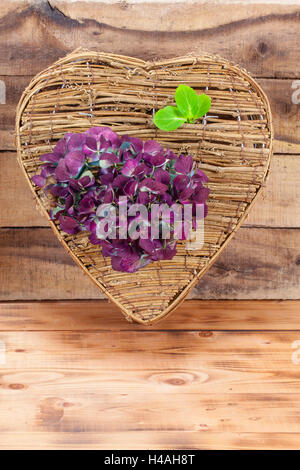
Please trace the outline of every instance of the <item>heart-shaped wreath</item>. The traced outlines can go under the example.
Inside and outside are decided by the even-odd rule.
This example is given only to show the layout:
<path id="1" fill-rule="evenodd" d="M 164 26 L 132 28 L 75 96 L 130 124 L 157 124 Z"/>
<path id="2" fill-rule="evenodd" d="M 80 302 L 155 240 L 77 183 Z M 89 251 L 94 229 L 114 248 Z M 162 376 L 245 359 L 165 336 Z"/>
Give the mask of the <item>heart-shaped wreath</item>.
<path id="1" fill-rule="evenodd" d="M 272 148 L 272 129 L 269 103 L 261 88 L 244 70 L 220 58 L 204 55 L 200 57 L 190 56 L 152 63 L 133 58 L 82 50 L 78 50 L 54 64 L 35 78 L 24 93 L 18 107 L 16 127 L 18 158 L 33 191 L 58 238 L 76 261 L 110 299 L 119 306 L 127 318 L 147 324 L 161 318 L 178 306 L 224 248 L 246 216 L 264 182 L 268 172 Z M 130 221 L 148 227 L 150 208 L 157 202 L 202 205 L 205 218 L 203 245 L 193 250 L 185 243 L 186 233 L 175 237 L 173 220 L 169 223 L 170 235 L 163 242 L 160 237 L 137 241 L 104 239 L 99 228 L 106 215 L 101 204 L 117 203 L 125 195 L 129 200 L 129 206 L 134 203 L 146 204 L 149 213 L 137 221 L 134 213 Z M 180 84 L 190 85 L 198 95 L 205 93 L 211 97 L 212 107 L 203 120 L 194 121 L 198 109 L 192 107 L 185 117 L 179 105 L 177 110 L 172 109 L 174 94 Z M 173 131 L 164 127 L 171 115 Z M 117 212 L 117 230 L 121 227 Z"/>

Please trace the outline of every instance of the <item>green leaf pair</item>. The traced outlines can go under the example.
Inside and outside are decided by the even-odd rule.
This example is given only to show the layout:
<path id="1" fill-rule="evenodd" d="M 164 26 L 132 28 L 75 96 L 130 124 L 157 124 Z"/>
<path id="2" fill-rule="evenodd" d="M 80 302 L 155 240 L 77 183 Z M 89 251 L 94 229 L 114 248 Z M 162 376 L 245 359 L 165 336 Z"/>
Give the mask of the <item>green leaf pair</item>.
<path id="1" fill-rule="evenodd" d="M 192 123 L 207 113 L 211 106 L 211 98 L 205 94 L 197 95 L 194 89 L 186 85 L 180 84 L 175 91 L 175 99 L 177 106 L 167 106 L 161 109 L 154 115 L 153 122 L 160 130 L 169 131 L 175 130 L 185 123 L 185 122 Z"/>

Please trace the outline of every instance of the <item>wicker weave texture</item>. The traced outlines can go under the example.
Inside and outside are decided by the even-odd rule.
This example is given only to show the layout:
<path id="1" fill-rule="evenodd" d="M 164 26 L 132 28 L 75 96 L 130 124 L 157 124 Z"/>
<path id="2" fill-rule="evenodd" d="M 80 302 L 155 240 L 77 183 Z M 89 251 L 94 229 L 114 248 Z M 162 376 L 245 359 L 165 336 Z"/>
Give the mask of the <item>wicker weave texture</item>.
<path id="1" fill-rule="evenodd" d="M 61 59 L 35 77 L 25 91 L 18 106 L 16 125 L 16 140 L 19 163 L 24 171 L 32 190 L 36 196 L 56 235 L 75 260 L 110 299 L 117 304 L 128 319 L 147 324 L 161 319 L 180 304 L 194 285 L 211 265 L 244 220 L 267 176 L 271 157 L 273 134 L 269 103 L 261 88 L 245 71 L 221 58 L 204 55 L 200 57 L 188 56 L 152 63 L 129 57 L 94 52 L 80 49 Z M 153 263 L 133 274 L 116 272 L 111 269 L 110 260 L 102 255 L 100 248 L 89 243 L 88 234 L 84 232 L 72 236 L 60 231 L 58 226 L 49 220 L 48 212 L 49 202 L 38 188 L 32 184 L 30 179 L 40 168 L 39 156 L 52 150 L 56 142 L 68 132 L 81 132 L 92 126 L 108 126 L 121 135 L 128 134 L 145 140 L 154 139 L 175 152 L 192 154 L 199 167 L 205 171 L 209 178 L 210 196 L 208 203 L 209 212 L 205 221 L 204 244 L 200 251 L 187 250 L 185 242 L 178 243 L 177 255 L 173 259 Z M 167 105 L 173 105 L 175 88 L 182 83 L 192 86 L 199 94 L 204 92 L 212 98 L 212 106 L 207 118 L 194 124 L 186 124 L 177 130 L 169 133 L 158 130 L 152 123 L 153 112 Z"/>

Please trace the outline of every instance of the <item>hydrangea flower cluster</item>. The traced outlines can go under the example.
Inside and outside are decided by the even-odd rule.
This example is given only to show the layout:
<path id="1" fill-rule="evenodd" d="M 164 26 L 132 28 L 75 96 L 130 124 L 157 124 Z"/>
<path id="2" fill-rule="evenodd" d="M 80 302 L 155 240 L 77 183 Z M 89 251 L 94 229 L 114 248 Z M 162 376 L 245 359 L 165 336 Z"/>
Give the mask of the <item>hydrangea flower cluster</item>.
<path id="1" fill-rule="evenodd" d="M 150 232 L 148 238 L 133 239 L 128 236 L 124 240 L 119 237 L 104 237 L 98 233 L 101 220 L 108 215 L 103 213 L 103 203 L 118 208 L 125 195 L 129 206 L 136 203 L 145 205 L 148 209 L 146 224 L 151 222 L 151 205 L 156 204 L 166 204 L 170 207 L 175 203 L 193 205 L 193 214 L 197 204 L 204 204 L 204 217 L 207 213 L 206 202 L 210 190 L 202 185 L 209 180 L 201 170 L 195 170 L 192 156 L 176 155 L 169 149 L 165 151 L 161 145 L 153 140 L 144 141 L 127 135 L 120 137 L 108 127 L 94 127 L 83 133 L 69 133 L 57 143 L 52 153 L 41 155 L 41 173 L 32 177 L 32 181 L 43 190 L 52 203 L 50 214 L 51 220 L 58 220 L 61 230 L 69 234 L 75 234 L 79 231 L 89 231 L 91 244 L 100 244 L 104 256 L 110 257 L 113 269 L 125 272 L 133 272 L 153 261 L 173 258 L 176 253 L 176 245 L 177 241 L 174 237 L 174 227 L 170 221 L 170 238 L 166 239 L 159 238 L 152 239 Z M 121 218 L 117 211 L 116 227 L 118 232 L 121 226 Z"/>

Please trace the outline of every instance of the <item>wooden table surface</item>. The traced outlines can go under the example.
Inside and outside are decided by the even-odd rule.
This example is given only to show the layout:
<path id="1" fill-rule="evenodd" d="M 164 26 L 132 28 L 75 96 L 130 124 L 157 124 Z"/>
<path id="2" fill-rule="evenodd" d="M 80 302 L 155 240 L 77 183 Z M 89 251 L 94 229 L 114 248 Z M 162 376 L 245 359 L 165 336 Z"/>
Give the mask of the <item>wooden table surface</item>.
<path id="1" fill-rule="evenodd" d="M 244 449 L 300 448 L 300 406 L 299 402 L 300 380 L 300 338 L 299 301 L 187 301 L 178 311 L 155 327 L 148 328 L 125 322 L 115 307 L 102 300 L 98 301 L 15 303 L 2 304 L 0 314 L 0 358 L 1 368 L 0 391 L 0 449 L 14 448 L 97 449 Z"/>
<path id="2" fill-rule="evenodd" d="M 238 449 L 300 448 L 300 289 L 299 284 L 300 262 L 300 171 L 300 7 L 299 2 L 230 2 L 194 1 L 159 3 L 50 0 L 18 0 L 1 5 L 0 20 L 0 448 L 67 448 Z M 60 57 L 80 46 L 103 51 L 131 55 L 151 60 L 200 51 L 217 53 L 246 67 L 264 88 L 271 102 L 275 132 L 274 157 L 270 175 L 263 194 L 244 225 L 214 265 L 196 287 L 184 305 L 165 321 L 150 329 L 127 323 L 74 263 L 55 238 L 44 219 L 37 211 L 29 190 L 16 162 L 14 143 L 14 119 L 16 105 L 24 88 L 34 75 Z"/>

